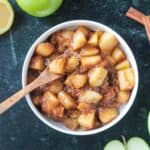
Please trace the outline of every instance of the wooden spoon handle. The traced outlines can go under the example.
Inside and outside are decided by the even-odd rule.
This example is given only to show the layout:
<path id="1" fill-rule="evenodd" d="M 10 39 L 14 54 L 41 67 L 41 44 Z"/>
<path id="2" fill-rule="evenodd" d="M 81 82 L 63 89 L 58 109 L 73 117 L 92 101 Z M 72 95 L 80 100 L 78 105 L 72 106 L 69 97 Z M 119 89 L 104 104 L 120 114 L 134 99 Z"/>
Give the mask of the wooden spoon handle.
<path id="1" fill-rule="evenodd" d="M 0 104 L 0 115 L 6 111 L 16 103 L 22 99 L 20 98 L 22 98 L 27 94 L 33 90 L 37 87 L 38 87 L 38 84 L 34 84 L 37 82 L 34 81 L 28 85 L 24 88 L 20 90 L 16 93 L 8 98 L 2 102 Z"/>

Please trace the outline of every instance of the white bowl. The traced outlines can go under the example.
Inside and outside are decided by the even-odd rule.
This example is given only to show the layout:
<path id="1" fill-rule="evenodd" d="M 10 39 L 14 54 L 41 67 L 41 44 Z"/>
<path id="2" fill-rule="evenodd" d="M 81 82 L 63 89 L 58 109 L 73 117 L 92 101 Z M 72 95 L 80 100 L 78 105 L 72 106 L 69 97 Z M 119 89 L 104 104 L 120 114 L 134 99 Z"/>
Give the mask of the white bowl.
<path id="1" fill-rule="evenodd" d="M 62 123 L 56 122 L 46 117 L 41 113 L 38 110 L 32 102 L 31 99 L 30 95 L 28 95 L 26 96 L 27 102 L 34 113 L 40 120 L 50 127 L 56 130 L 67 134 L 76 135 L 89 135 L 99 133 L 108 129 L 118 123 L 127 113 L 133 104 L 134 101 L 137 93 L 138 87 L 139 78 L 137 66 L 135 58 L 130 48 L 123 38 L 113 30 L 110 28 L 100 23 L 92 21 L 86 20 L 77 20 L 73 21 L 70 21 L 59 24 L 51 28 L 40 36 L 33 44 L 29 50 L 25 59 L 23 67 L 22 76 L 22 84 L 24 88 L 26 85 L 28 68 L 30 60 L 34 52 L 35 48 L 40 42 L 44 41 L 52 34 L 57 31 L 61 29 L 70 28 L 75 28 L 75 27 L 80 25 L 84 25 L 92 29 L 93 30 L 101 30 L 113 33 L 116 37 L 120 43 L 120 45 L 122 49 L 125 53 L 130 63 L 134 70 L 135 76 L 135 84 L 134 89 L 133 89 L 128 103 L 120 108 L 120 113 L 118 117 L 109 123 L 99 128 L 90 130 L 88 131 L 73 131 L 64 126 Z"/>

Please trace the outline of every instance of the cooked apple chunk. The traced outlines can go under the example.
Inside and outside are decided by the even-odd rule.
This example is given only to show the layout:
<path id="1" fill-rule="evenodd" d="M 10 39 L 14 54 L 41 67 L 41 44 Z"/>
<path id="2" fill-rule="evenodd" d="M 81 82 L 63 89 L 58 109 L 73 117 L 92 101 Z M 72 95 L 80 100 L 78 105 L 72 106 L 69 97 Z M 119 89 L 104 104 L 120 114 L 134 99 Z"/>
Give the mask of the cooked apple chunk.
<path id="1" fill-rule="evenodd" d="M 78 104 L 77 109 L 81 111 L 81 112 L 84 111 L 88 111 L 92 109 L 92 108 L 91 104 L 83 102 L 82 102 Z"/>
<path id="2" fill-rule="evenodd" d="M 115 61 L 115 63 L 117 63 L 125 59 L 126 57 L 122 50 L 119 48 L 115 48 L 112 53 L 112 57 Z"/>
<path id="3" fill-rule="evenodd" d="M 79 26 L 77 29 L 77 31 L 79 31 L 83 33 L 86 37 L 88 37 L 91 31 L 86 27 L 84 26 Z"/>
<path id="4" fill-rule="evenodd" d="M 73 56 L 69 58 L 68 57 L 65 68 L 66 72 L 71 72 L 75 70 L 78 66 L 79 65 L 79 61 L 77 57 Z"/>
<path id="5" fill-rule="evenodd" d="M 73 74 L 69 74 L 71 75 L 68 75 L 65 81 L 65 85 L 70 86 L 68 87 L 72 87 L 72 84 Z"/>
<path id="6" fill-rule="evenodd" d="M 48 91 L 46 92 L 45 92 L 42 99 L 42 103 L 41 108 L 42 106 L 42 111 L 48 115 L 51 114 L 52 109 L 53 109 L 59 104 L 59 100 L 55 95 Z"/>
<path id="7" fill-rule="evenodd" d="M 65 68 L 66 58 L 62 57 L 61 58 L 57 58 L 55 59 L 51 62 L 50 63 L 48 66 L 49 67 L 49 71 L 50 73 L 63 74 L 65 73 Z"/>
<path id="8" fill-rule="evenodd" d="M 83 57 L 81 57 L 81 66 L 84 68 L 92 67 L 93 66 L 98 64 L 98 62 L 99 64 L 101 60 L 101 56 L 99 55 L 95 56 Z"/>
<path id="9" fill-rule="evenodd" d="M 73 75 L 72 82 L 72 86 L 77 89 L 81 88 L 82 87 L 86 84 L 87 80 L 87 75 L 83 74 L 75 74 L 77 75 Z"/>
<path id="10" fill-rule="evenodd" d="M 69 118 L 65 118 L 63 121 L 66 126 L 70 129 L 72 130 L 76 130 L 77 129 L 79 124 L 78 123 L 77 119 Z"/>
<path id="11" fill-rule="evenodd" d="M 91 69 L 88 74 L 89 78 L 89 83 L 91 87 L 96 87 L 101 86 L 103 82 L 107 76 L 108 72 L 105 68 L 101 67 L 97 67 L 92 69 Z"/>
<path id="12" fill-rule="evenodd" d="M 104 32 L 101 36 L 99 42 L 99 46 L 102 52 L 107 53 L 105 54 L 110 54 L 113 49 L 117 46 L 118 42 L 118 41 L 115 36 L 111 33 L 107 32 Z"/>
<path id="13" fill-rule="evenodd" d="M 72 97 L 67 93 L 63 91 L 62 91 L 58 93 L 58 97 L 60 101 L 60 102 L 65 108 L 66 109 L 70 109 L 74 107 L 75 103 Z"/>
<path id="14" fill-rule="evenodd" d="M 61 105 L 59 105 L 55 107 L 52 111 L 52 118 L 56 120 L 61 120 L 63 118 L 64 114 L 64 107 Z"/>
<path id="15" fill-rule="evenodd" d="M 106 59 L 107 63 L 108 63 L 113 66 L 115 65 L 115 61 L 112 56 L 108 55 L 107 57 L 106 55 Z"/>
<path id="16" fill-rule="evenodd" d="M 56 32 L 51 36 L 50 40 L 53 45 L 55 45 L 55 46 L 60 53 L 64 52 L 66 49 L 70 49 L 70 43 L 71 43 L 74 32 L 70 30 L 61 30 L 57 32 Z"/>
<path id="17" fill-rule="evenodd" d="M 105 124 L 111 121 L 117 117 L 118 116 L 118 112 L 117 108 L 111 107 L 113 108 L 100 108 L 99 111 L 99 120 L 103 123 Z"/>
<path id="18" fill-rule="evenodd" d="M 48 87 L 48 90 L 53 93 L 56 94 L 61 91 L 63 87 L 63 83 L 59 80 L 55 80 L 57 81 L 53 81 Z"/>
<path id="19" fill-rule="evenodd" d="M 134 87 L 135 81 L 134 72 L 132 68 L 128 68 L 123 70 L 118 71 L 118 74 L 119 86 L 121 90 L 130 90 Z"/>
<path id="20" fill-rule="evenodd" d="M 41 106 L 42 100 L 42 96 L 36 96 L 32 98 L 32 101 L 34 104 L 35 105 L 38 107 Z"/>
<path id="21" fill-rule="evenodd" d="M 72 41 L 71 46 L 73 50 L 77 50 L 84 46 L 86 44 L 87 40 L 85 34 L 80 30 L 78 30 L 74 33 Z"/>
<path id="22" fill-rule="evenodd" d="M 92 111 L 82 113 L 79 117 L 78 120 L 78 122 L 81 128 L 86 129 L 84 130 L 90 129 L 94 127 L 95 117 L 95 110 L 90 110 Z"/>
<path id="23" fill-rule="evenodd" d="M 128 91 L 119 91 L 116 101 L 121 104 L 124 104 L 128 102 L 130 96 L 130 92 Z"/>
<path id="24" fill-rule="evenodd" d="M 93 56 L 98 54 L 99 53 L 99 49 L 95 47 L 91 46 L 86 46 L 82 48 L 80 54 L 80 56 Z"/>
<path id="25" fill-rule="evenodd" d="M 51 43 L 47 42 L 43 42 L 45 43 L 40 43 L 37 47 L 35 51 L 36 54 L 44 57 L 50 56 L 53 52 L 55 48 L 54 47 Z"/>
<path id="26" fill-rule="evenodd" d="M 102 31 L 97 31 L 95 32 L 91 35 L 89 39 L 88 44 L 95 46 L 98 46 L 99 38 L 103 33 Z"/>
<path id="27" fill-rule="evenodd" d="M 68 110 L 66 114 L 68 118 L 76 119 L 80 116 L 81 112 L 77 110 Z"/>
<path id="28" fill-rule="evenodd" d="M 31 69 L 40 71 L 44 70 L 44 61 L 42 56 L 33 56 L 30 63 L 29 68 L 31 68 Z"/>
<path id="29" fill-rule="evenodd" d="M 118 70 L 120 70 L 125 69 L 130 67 L 130 64 L 128 60 L 125 60 L 123 61 L 118 64 L 117 64 L 115 68 Z"/>
<path id="30" fill-rule="evenodd" d="M 96 104 L 97 103 L 102 99 L 102 95 L 99 93 L 92 90 L 84 90 L 86 91 L 81 91 L 80 95 L 79 96 L 79 101 L 82 102 L 88 103 L 92 103 Z"/>

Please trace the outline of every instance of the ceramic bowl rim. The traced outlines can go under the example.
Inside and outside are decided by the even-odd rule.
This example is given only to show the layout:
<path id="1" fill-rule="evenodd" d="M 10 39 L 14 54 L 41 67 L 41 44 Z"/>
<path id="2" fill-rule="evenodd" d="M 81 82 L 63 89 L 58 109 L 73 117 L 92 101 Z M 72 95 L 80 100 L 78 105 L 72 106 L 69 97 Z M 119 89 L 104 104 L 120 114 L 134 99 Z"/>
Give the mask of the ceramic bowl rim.
<path id="1" fill-rule="evenodd" d="M 60 132 L 72 135 L 90 135 L 102 132 L 110 128 L 119 122 L 127 113 L 129 111 L 135 100 L 136 95 L 138 90 L 139 77 L 137 64 L 133 53 L 132 52 L 132 51 L 124 39 L 116 32 L 109 27 L 105 25 L 98 22 L 93 21 L 89 20 L 73 20 L 71 21 L 67 21 L 54 26 L 49 29 L 37 38 L 30 48 L 26 55 L 25 60 L 23 65 L 22 74 L 22 86 L 25 87 L 26 83 L 28 67 L 29 63 L 35 49 L 36 45 L 44 40 L 53 33 L 61 29 L 70 27 L 71 26 L 81 25 L 94 26 L 92 27 L 96 26 L 100 29 L 113 33 L 124 47 L 126 49 L 126 53 L 132 58 L 130 62 L 134 70 L 135 76 L 135 85 L 129 100 L 125 107 L 118 117 L 109 123 L 100 128 L 94 129 L 87 131 L 77 131 L 65 130 L 60 127 L 54 125 L 39 112 L 32 102 L 30 97 L 28 93 L 28 95 L 26 95 L 26 98 L 27 102 L 31 109 L 38 118 L 48 126 Z"/>

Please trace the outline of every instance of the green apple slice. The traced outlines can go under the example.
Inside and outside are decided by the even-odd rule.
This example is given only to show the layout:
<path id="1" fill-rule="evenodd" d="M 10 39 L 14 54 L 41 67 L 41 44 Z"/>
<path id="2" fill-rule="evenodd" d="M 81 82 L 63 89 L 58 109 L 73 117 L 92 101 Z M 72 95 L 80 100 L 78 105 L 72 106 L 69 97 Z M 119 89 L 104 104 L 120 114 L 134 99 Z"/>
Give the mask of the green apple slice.
<path id="1" fill-rule="evenodd" d="M 127 150 L 150 150 L 149 146 L 144 140 L 144 139 L 137 137 L 133 137 L 129 139 L 127 143 Z"/>
<path id="2" fill-rule="evenodd" d="M 150 113 L 149 111 L 148 118 L 148 130 L 150 136 Z"/>
<path id="3" fill-rule="evenodd" d="M 109 142 L 109 144 L 108 142 L 104 148 L 104 150 L 125 150 L 125 148 L 123 144 L 118 140 L 113 140 Z"/>

